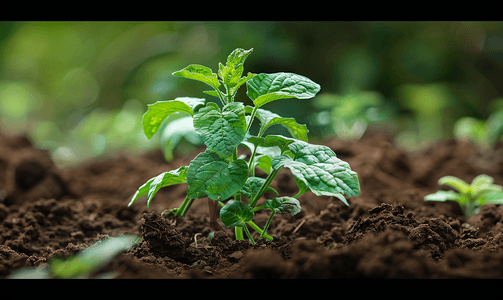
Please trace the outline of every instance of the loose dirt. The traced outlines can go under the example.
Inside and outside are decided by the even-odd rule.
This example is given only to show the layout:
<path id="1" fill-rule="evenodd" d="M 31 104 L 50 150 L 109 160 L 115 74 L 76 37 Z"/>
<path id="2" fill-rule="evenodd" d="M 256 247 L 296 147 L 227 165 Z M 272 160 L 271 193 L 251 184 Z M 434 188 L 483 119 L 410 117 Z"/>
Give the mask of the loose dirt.
<path id="1" fill-rule="evenodd" d="M 183 221 L 161 217 L 161 211 L 179 206 L 184 199 L 187 186 L 183 184 L 162 188 L 147 208 L 143 197 L 130 207 L 126 207 L 136 189 L 147 180 L 163 172 L 187 165 L 197 153 L 166 163 L 160 150 L 137 157 L 119 157 L 92 161 L 73 169 L 57 169 L 46 150 L 34 148 L 27 138 L 0 136 L 0 278 L 4 278 L 21 266 L 45 266 L 53 256 L 69 256 L 107 236 L 133 234 L 142 237 L 137 246 L 113 259 L 108 265 L 95 272 L 92 277 L 105 272 L 115 272 L 118 278 L 503 278 L 503 206 L 484 205 L 479 213 L 467 219 L 455 202 L 424 202 L 423 196 L 445 187 L 437 186 L 437 180 L 444 175 L 452 175 L 469 182 L 477 175 L 486 174 L 495 178 L 495 183 L 503 186 L 503 160 L 501 143 L 492 153 L 482 153 L 469 143 L 451 140 L 443 141 L 420 153 L 409 154 L 397 149 L 387 138 L 378 135 L 353 142 L 326 141 L 325 145 L 329 146 L 359 174 L 362 193 L 358 198 L 350 197 L 348 207 L 334 197 L 318 197 L 309 192 L 299 197 L 303 211 L 295 216 L 277 215 L 267 232 L 274 237 L 274 241 L 260 240 L 253 246 L 247 241 L 235 241 L 231 230 L 217 231 L 212 239 L 207 238 L 212 231 L 209 225 L 207 199 L 196 200 Z M 283 195 L 294 195 L 298 190 L 289 169 L 282 169 L 272 186 Z M 267 212 L 256 213 L 255 222 L 262 228 L 268 217 Z"/>

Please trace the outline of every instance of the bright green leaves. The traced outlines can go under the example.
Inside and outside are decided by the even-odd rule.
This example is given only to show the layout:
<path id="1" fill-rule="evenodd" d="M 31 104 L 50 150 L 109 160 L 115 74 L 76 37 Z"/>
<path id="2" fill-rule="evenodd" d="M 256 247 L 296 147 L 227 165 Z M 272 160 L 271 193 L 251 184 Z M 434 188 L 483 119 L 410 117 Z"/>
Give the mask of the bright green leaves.
<path id="1" fill-rule="evenodd" d="M 271 163 L 274 170 L 283 167 L 289 168 L 297 179 L 302 181 L 314 194 L 319 195 L 336 196 L 347 205 L 349 205 L 345 199 L 341 194 L 343 193 L 349 196 L 358 196 L 360 192 L 359 180 L 356 172 L 352 171 L 348 163 L 338 159 L 333 151 L 328 147 L 321 145 L 313 145 L 299 141 L 289 145 L 290 150 L 294 156 L 293 158 L 287 155 L 276 156 Z"/>
<path id="2" fill-rule="evenodd" d="M 241 86 L 254 77 L 254 74 L 249 73 L 245 76 L 242 76 L 244 69 L 244 63 L 246 59 L 253 50 L 254 49 L 246 50 L 239 48 L 236 49 L 229 55 L 225 66 L 221 63 L 219 63 L 219 67 L 218 74 L 214 73 L 210 68 L 200 65 L 194 64 L 190 65 L 183 69 L 172 73 L 172 75 L 200 81 L 205 83 L 214 88 L 214 91 L 205 91 L 205 93 L 220 98 L 223 104 L 232 103 L 239 87 Z M 226 91 L 225 95 L 223 95 L 219 88 L 223 84 Z"/>
<path id="3" fill-rule="evenodd" d="M 133 196 L 128 206 L 130 206 L 140 197 L 148 193 L 147 206 L 148 207 L 150 202 L 161 187 L 167 186 L 175 184 L 182 183 L 186 182 L 187 171 L 188 167 L 183 166 L 178 169 L 163 173 L 149 180 L 139 188 Z"/>
<path id="4" fill-rule="evenodd" d="M 194 118 L 194 126 L 196 130 L 202 137 L 204 142 L 208 149 L 215 152 L 224 157 L 229 157 L 245 137 L 246 123 L 244 108 L 243 104 L 237 102 L 228 104 L 221 111 L 215 103 L 208 103 L 206 107 L 202 108 Z"/>
<path id="5" fill-rule="evenodd" d="M 244 62 L 249 55 L 253 50 L 253 48 L 249 50 L 245 50 L 238 48 L 229 55 L 225 66 L 220 62 L 219 67 L 218 75 L 226 88 L 228 94 L 233 98 L 237 91 L 239 87 L 245 83 L 252 78 L 255 74 L 249 73 L 243 77 L 242 76 L 244 69 Z"/>
<path id="6" fill-rule="evenodd" d="M 296 199 L 292 197 L 288 197 L 284 196 L 286 197 L 278 197 L 271 199 L 266 200 L 265 204 L 267 208 L 276 213 L 278 213 L 282 214 L 289 213 L 292 215 L 294 215 L 300 212 L 301 210 L 300 202 Z"/>
<path id="7" fill-rule="evenodd" d="M 247 96 L 253 101 L 255 106 L 258 107 L 275 100 L 286 98 L 308 99 L 314 97 L 320 90 L 322 87 L 308 78 L 303 76 L 291 73 L 285 73 L 284 72 L 269 74 L 263 73 L 255 75 L 251 80 L 247 81 Z"/>
<path id="8" fill-rule="evenodd" d="M 245 184 L 240 191 L 241 194 L 245 196 L 249 199 L 252 200 L 257 194 L 266 180 L 264 178 L 256 177 L 249 177 L 246 182 Z M 264 192 L 272 192 L 279 196 L 278 192 L 274 189 L 271 187 L 267 187 Z"/>
<path id="9" fill-rule="evenodd" d="M 173 114 L 178 112 L 182 112 L 187 113 L 193 116 L 195 111 L 202 106 L 207 101 L 204 99 L 185 97 L 181 97 L 174 100 L 166 101 L 159 101 L 153 104 L 148 105 L 148 110 L 143 116 L 142 120 L 144 132 L 148 139 L 152 138 L 152 137 L 158 130 L 163 121 L 169 116 Z"/>
<path id="10" fill-rule="evenodd" d="M 449 200 L 457 201 L 467 217 L 469 217 L 480 210 L 480 207 L 485 204 L 503 204 L 503 187 L 498 185 L 493 184 L 494 179 L 488 175 L 482 174 L 474 178 L 470 184 L 454 176 L 445 176 L 439 179 L 438 183 L 441 185 L 447 185 L 457 190 L 457 192 L 451 190 L 447 191 L 440 190 L 432 194 L 427 195 L 423 198 L 427 201 L 436 201 L 443 202 Z"/>
<path id="11" fill-rule="evenodd" d="M 241 227 L 245 226 L 245 223 L 251 221 L 254 217 L 254 213 L 252 209 L 249 205 L 244 203 L 240 201 L 236 201 L 230 200 L 220 211 L 220 218 L 224 224 L 227 228 Z"/>
<path id="12" fill-rule="evenodd" d="M 206 83 L 212 87 L 217 90 L 220 85 L 220 83 L 217 77 L 217 74 L 213 73 L 211 69 L 202 65 L 192 64 L 181 70 L 172 73 L 172 75 L 186 78 L 195 80 Z"/>
<path id="13" fill-rule="evenodd" d="M 300 202 L 295 198 L 310 190 L 315 194 L 335 196 L 348 205 L 344 196 L 357 196 L 360 192 L 358 177 L 346 162 L 339 160 L 329 147 L 308 144 L 308 130 L 306 125 L 298 124 L 294 118 L 283 117 L 260 107 L 274 100 L 287 98 L 308 99 L 314 97 L 320 90 L 320 85 L 306 77 L 292 73 L 256 74 L 248 73 L 244 75 L 244 63 L 253 50 L 237 48 L 229 55 L 225 65 L 219 62 L 217 74 L 207 67 L 193 64 L 173 73 L 173 75 L 206 83 L 214 89 L 203 93 L 219 98 L 222 105 L 195 98 L 177 98 L 171 101 L 160 101 L 150 106 L 143 118 L 144 132 L 149 139 L 158 131 L 161 124 L 168 116 L 178 112 L 187 113 L 165 127 L 161 140 L 170 152 L 182 134 L 197 134 L 207 147 L 206 151 L 196 156 L 187 167 L 164 173 L 151 179 L 138 189 L 129 205 L 133 204 L 139 197 L 148 194 L 147 206 L 161 187 L 185 181 L 188 185 L 186 198 L 180 207 L 172 210 L 177 218 L 183 218 L 194 200 L 205 197 L 215 200 L 223 207 L 220 211 L 220 218 L 227 227 L 235 229 L 236 239 L 243 239 L 243 230 L 254 244 L 247 225 L 259 233 L 261 238 L 273 239 L 265 233 L 274 215 L 278 213 L 289 213 L 294 215 L 301 211 Z M 300 191 L 293 197 L 281 197 L 270 185 L 282 167 L 290 168 Z M 271 213 L 263 230 L 252 221 L 255 212 L 262 209 L 270 209 Z M 234 101 L 238 89 L 246 83 L 248 96 L 255 105 L 245 107 L 242 103 Z M 280 125 L 286 128 L 292 137 L 265 134 L 266 130 L 273 125 Z M 253 136 L 248 132 L 256 116 L 261 123 L 258 136 Z M 266 192 L 273 192 L 278 197 L 266 200 L 265 205 L 255 206 Z M 246 162 L 246 155 L 238 155 L 240 144 L 249 148 L 252 154 Z M 256 167 L 268 174 L 266 178 L 255 177 Z M 249 204 L 240 201 L 242 195 L 249 199 Z M 235 199 L 223 204 L 230 196 Z"/>
<path id="14" fill-rule="evenodd" d="M 195 157 L 188 168 L 187 177 L 188 188 L 187 197 L 196 199 L 204 197 L 208 197 L 214 200 L 225 200 L 240 191 L 240 190 L 245 183 L 248 177 L 248 165 L 244 160 L 240 159 L 231 162 L 227 159 L 222 157 L 215 153 L 206 150 Z"/>
<path id="15" fill-rule="evenodd" d="M 134 246 L 139 238 L 132 235 L 120 235 L 117 237 L 108 237 L 97 242 L 93 245 L 84 249 L 69 257 L 60 257 L 56 256 L 50 259 L 45 267 L 22 267 L 10 274 L 7 278 L 12 279 L 49 279 L 53 278 L 60 279 L 84 279 L 89 278 L 92 273 L 105 266 L 115 257 L 122 252 L 127 250 Z M 99 278 L 114 278 L 114 273 L 101 274 Z"/>
<path id="16" fill-rule="evenodd" d="M 289 132 L 293 138 L 307 142 L 309 137 L 307 136 L 308 130 L 306 125 L 297 123 L 294 118 L 285 118 L 278 115 L 267 110 L 262 109 L 258 108 L 256 112 L 256 115 L 260 121 L 261 125 L 258 136 L 262 136 L 266 129 L 272 125 L 279 124 L 285 127 Z M 253 107 L 249 106 L 245 106 L 245 113 L 252 113 Z"/>

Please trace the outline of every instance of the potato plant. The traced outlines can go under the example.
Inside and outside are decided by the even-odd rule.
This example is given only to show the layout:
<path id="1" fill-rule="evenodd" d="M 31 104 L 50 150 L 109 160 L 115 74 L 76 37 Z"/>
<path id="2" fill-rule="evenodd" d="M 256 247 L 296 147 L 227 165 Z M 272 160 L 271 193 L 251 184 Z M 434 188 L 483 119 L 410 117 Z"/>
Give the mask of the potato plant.
<path id="1" fill-rule="evenodd" d="M 236 240 L 244 239 L 243 229 L 251 243 L 255 242 L 250 234 L 248 226 L 260 233 L 260 237 L 273 240 L 266 232 L 272 218 L 277 213 L 288 213 L 293 215 L 302 210 L 297 198 L 309 189 L 313 194 L 333 196 L 348 204 L 345 196 L 358 196 L 360 192 L 358 176 L 345 161 L 340 160 L 332 150 L 326 146 L 309 144 L 307 125 L 299 124 L 293 118 L 283 117 L 261 107 L 275 100 L 289 98 L 310 99 L 320 91 L 320 85 L 306 77 L 291 73 L 248 73 L 244 75 L 244 62 L 253 51 L 238 48 L 229 55 L 225 65 L 220 63 L 216 74 L 208 67 L 192 64 L 172 75 L 202 82 L 210 86 L 212 90 L 203 92 L 219 99 L 220 105 L 202 98 L 182 97 L 167 101 L 159 101 L 150 105 L 142 120 L 144 132 L 149 139 L 156 133 L 164 120 L 172 114 L 183 113 L 192 117 L 194 130 L 201 136 L 207 148 L 193 159 L 188 166 L 165 172 L 149 180 L 139 188 L 128 205 L 132 205 L 140 196 L 147 195 L 147 206 L 160 188 L 174 184 L 187 183 L 188 187 L 186 198 L 180 207 L 167 212 L 182 219 L 195 199 L 208 198 L 210 209 L 210 223 L 218 230 L 215 219 L 217 215 L 228 228 L 235 228 Z M 290 168 L 300 191 L 294 196 L 280 196 L 270 185 L 282 167 Z M 271 210 L 271 215 L 263 230 L 253 222 L 255 212 L 261 209 Z M 292 136 L 265 135 L 266 130 L 271 126 L 278 124 L 285 127 Z M 234 100 L 238 89 L 246 84 L 246 95 L 253 101 L 253 107 Z M 257 206 L 258 200 L 268 191 L 275 193 L 277 197 L 265 200 L 265 205 Z M 259 131 L 255 136 L 250 133 L 251 125 L 257 118 L 260 123 Z M 237 153 L 240 145 L 251 149 L 250 157 Z M 266 178 L 255 176 L 255 168 L 259 168 L 267 174 Z M 249 199 L 244 202 L 243 196 Z"/>

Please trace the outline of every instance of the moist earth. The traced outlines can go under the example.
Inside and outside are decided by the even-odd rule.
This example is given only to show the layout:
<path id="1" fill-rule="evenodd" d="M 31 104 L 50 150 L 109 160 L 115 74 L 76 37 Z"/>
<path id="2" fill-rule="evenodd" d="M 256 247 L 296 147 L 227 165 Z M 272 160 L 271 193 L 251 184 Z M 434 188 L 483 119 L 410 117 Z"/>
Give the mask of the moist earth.
<path id="1" fill-rule="evenodd" d="M 503 151 L 501 143 L 491 151 L 480 151 L 473 145 L 465 141 L 445 140 L 417 153 L 407 153 L 396 148 L 388 137 L 380 135 L 369 136 L 355 142 L 328 140 L 323 143 L 334 151 L 340 159 L 347 161 L 360 176 L 361 196 L 348 198 L 349 207 L 334 197 L 316 196 L 308 191 L 299 198 L 303 210 L 295 216 L 276 215 L 267 231 L 274 240 L 258 240 L 258 233 L 252 233 L 257 243 L 253 246 L 248 240 L 236 241 L 231 230 L 212 232 L 209 222 L 207 199 L 197 199 L 183 220 L 160 216 L 164 210 L 176 208 L 184 201 L 187 186 L 182 184 L 161 188 L 147 209 L 144 197 L 136 201 L 131 207 L 127 206 L 136 189 L 149 179 L 161 173 L 186 165 L 202 148 L 186 157 L 166 162 L 160 150 L 133 157 L 124 155 L 91 161 L 70 169 L 58 169 L 47 151 L 35 148 L 27 137 L 0 135 L 0 278 L 5 278 L 21 266 L 45 266 L 52 257 L 67 257 L 105 237 L 132 234 L 142 237 L 136 246 L 117 256 L 107 265 L 92 274 L 92 279 L 105 272 L 114 272 L 117 278 L 503 278 L 503 206 L 487 205 L 469 219 L 464 216 L 456 202 L 424 202 L 423 196 L 447 187 L 437 185 L 439 177 L 452 175 L 469 182 L 480 173 L 494 177 L 496 184 L 503 185 Z M 297 194 L 297 186 L 289 169 L 281 169 L 272 185 L 282 196 Z M 256 215 L 254 222 L 263 227 L 268 217 L 268 212 L 260 211 Z"/>

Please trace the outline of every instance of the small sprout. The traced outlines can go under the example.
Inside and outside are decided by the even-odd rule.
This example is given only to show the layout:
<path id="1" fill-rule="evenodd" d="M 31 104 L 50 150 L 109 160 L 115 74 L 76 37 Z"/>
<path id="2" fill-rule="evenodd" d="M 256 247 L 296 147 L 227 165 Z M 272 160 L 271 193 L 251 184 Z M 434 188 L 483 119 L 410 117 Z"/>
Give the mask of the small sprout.
<path id="1" fill-rule="evenodd" d="M 452 176 L 446 176 L 439 179 L 438 183 L 441 185 L 447 185 L 457 190 L 457 192 L 451 190 L 447 191 L 440 190 L 433 194 L 429 194 L 423 198 L 427 201 L 436 201 L 443 202 L 447 200 L 452 200 L 458 202 L 464 213 L 468 218 L 479 211 L 482 205 L 487 204 L 503 204 L 503 187 L 498 185 L 493 184 L 494 179 L 487 175 L 483 174 L 474 178 L 471 185 L 456 177 Z"/>
<path id="2" fill-rule="evenodd" d="M 114 238 L 107 238 L 98 242 L 93 245 L 82 250 L 68 258 L 55 257 L 48 261 L 48 267 L 23 267 L 13 272 L 8 278 L 13 279 L 40 279 L 57 278 L 61 279 L 80 278 L 88 278 L 91 274 L 107 264 L 116 256 L 120 253 L 127 250 L 135 245 L 139 241 L 139 237 L 131 235 L 121 235 Z M 105 274 L 102 278 L 112 278 L 115 274 Z"/>

